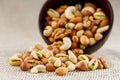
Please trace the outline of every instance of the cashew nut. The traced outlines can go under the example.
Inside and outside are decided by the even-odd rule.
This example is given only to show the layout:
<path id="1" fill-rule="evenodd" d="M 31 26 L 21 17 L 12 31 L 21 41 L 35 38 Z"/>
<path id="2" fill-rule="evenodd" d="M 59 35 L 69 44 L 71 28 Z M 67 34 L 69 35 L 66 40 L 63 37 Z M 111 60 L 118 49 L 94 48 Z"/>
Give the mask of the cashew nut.
<path id="1" fill-rule="evenodd" d="M 43 30 L 43 35 L 49 37 L 52 33 L 53 30 L 51 26 L 46 26 L 44 32 Z"/>
<path id="2" fill-rule="evenodd" d="M 71 46 L 72 42 L 71 44 L 71 39 L 67 37 L 64 37 L 63 39 L 63 43 L 64 43 L 60 48 L 60 50 L 68 50 Z"/>
<path id="3" fill-rule="evenodd" d="M 42 56 L 43 55 L 39 52 L 33 51 L 31 54 L 31 56 L 35 57 L 34 58 L 39 60 Z"/>
<path id="4" fill-rule="evenodd" d="M 73 14 L 76 10 L 77 9 L 73 6 L 68 7 L 65 11 L 65 17 L 69 19 L 70 19 L 74 18 L 74 14 Z"/>
<path id="5" fill-rule="evenodd" d="M 38 65 L 34 67 L 29 71 L 32 73 L 37 73 L 42 72 L 46 72 L 46 67 L 43 65 Z"/>
<path id="6" fill-rule="evenodd" d="M 77 63 L 77 58 L 71 50 L 68 50 L 69 60 L 74 63 Z"/>
<path id="7" fill-rule="evenodd" d="M 73 62 L 67 61 L 65 63 L 67 66 L 68 71 L 74 71 L 76 67 L 75 64 L 71 63 Z"/>
<path id="8" fill-rule="evenodd" d="M 50 8 L 47 12 L 48 15 L 52 18 L 58 18 L 60 16 L 58 12 L 53 9 Z"/>
<path id="9" fill-rule="evenodd" d="M 12 56 L 9 60 L 9 64 L 13 66 L 19 66 L 21 64 L 22 60 L 22 55 L 20 54 L 16 54 Z"/>
<path id="10" fill-rule="evenodd" d="M 43 50 L 39 51 L 45 58 L 48 58 L 53 56 L 53 52 L 48 50 L 49 49 L 44 48 Z"/>

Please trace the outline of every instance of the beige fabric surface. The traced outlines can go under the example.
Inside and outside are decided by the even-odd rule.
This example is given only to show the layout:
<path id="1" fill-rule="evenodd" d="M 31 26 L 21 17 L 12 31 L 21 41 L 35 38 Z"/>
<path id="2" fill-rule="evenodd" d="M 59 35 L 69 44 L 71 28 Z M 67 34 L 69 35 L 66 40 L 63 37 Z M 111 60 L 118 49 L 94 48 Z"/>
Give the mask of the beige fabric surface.
<path id="1" fill-rule="evenodd" d="M 110 65 L 110 68 L 108 69 L 98 70 L 85 72 L 77 71 L 71 72 L 64 76 L 56 76 L 54 72 L 41 73 L 37 74 L 32 74 L 28 72 L 22 72 L 19 67 L 12 67 L 8 64 L 8 60 L 12 55 L 16 53 L 25 51 L 26 50 L 36 42 L 40 42 L 41 44 L 46 46 L 46 44 L 43 40 L 39 33 L 38 26 L 38 17 L 40 9 L 45 1 L 46 0 L 0 0 L 0 80 L 120 80 L 120 8 L 120 0 L 110 0 L 111 3 L 113 7 L 115 16 L 113 28 L 112 32 L 109 38 L 102 48 L 93 54 L 92 55 L 96 57 L 100 56 L 104 56 L 106 58 Z"/>

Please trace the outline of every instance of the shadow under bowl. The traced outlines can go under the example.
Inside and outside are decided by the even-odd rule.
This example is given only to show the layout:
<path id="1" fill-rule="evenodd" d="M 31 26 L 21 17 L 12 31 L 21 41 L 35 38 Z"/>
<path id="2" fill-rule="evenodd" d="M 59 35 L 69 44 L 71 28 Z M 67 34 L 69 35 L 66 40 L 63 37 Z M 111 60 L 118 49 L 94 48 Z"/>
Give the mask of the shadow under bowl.
<path id="1" fill-rule="evenodd" d="M 62 5 L 67 5 L 65 4 L 70 5 L 72 5 L 79 4 L 79 3 L 83 6 L 86 2 L 90 2 L 93 3 L 98 7 L 102 8 L 103 10 L 106 14 L 109 20 L 109 24 L 110 26 L 109 30 L 106 31 L 103 35 L 104 35 L 102 39 L 94 45 L 92 46 L 87 47 L 84 52 L 88 54 L 90 54 L 96 51 L 101 48 L 108 38 L 110 34 L 112 29 L 114 16 L 112 7 L 109 1 L 107 0 L 47 0 L 44 4 L 42 8 L 41 9 L 39 16 L 39 29 L 40 33 L 42 36 L 42 37 L 47 44 L 51 44 L 47 37 L 46 38 L 43 34 L 43 31 L 45 27 L 45 18 L 47 15 L 47 11 L 50 7 L 51 8 L 55 9 Z"/>

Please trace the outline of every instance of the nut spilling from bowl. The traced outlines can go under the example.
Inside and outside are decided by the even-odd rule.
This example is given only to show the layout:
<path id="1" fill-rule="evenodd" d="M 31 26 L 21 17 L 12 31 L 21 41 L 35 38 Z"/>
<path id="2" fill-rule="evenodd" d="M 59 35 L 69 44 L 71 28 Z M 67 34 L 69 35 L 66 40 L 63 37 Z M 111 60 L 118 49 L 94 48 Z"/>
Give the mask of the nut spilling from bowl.
<path id="1" fill-rule="evenodd" d="M 69 72 L 75 71 L 76 69 L 80 71 L 86 71 L 100 69 L 105 69 L 109 67 L 107 62 L 106 61 L 104 57 L 93 58 L 93 56 L 87 54 L 83 54 L 83 52 L 79 49 L 77 49 L 65 51 L 58 52 L 56 48 L 56 50 L 50 50 L 46 48 L 44 48 L 39 44 L 35 44 L 33 48 L 28 51 L 26 51 L 26 52 L 13 55 L 9 60 L 9 64 L 12 66 L 20 66 L 20 69 L 23 71 L 29 71 L 34 74 L 39 73 L 44 73 L 48 71 L 48 72 L 52 72 L 54 71 L 57 75 L 61 76 L 65 75 Z M 53 53 L 56 52 L 56 54 Z M 56 47 L 56 46 L 52 46 L 55 47 Z M 57 43 L 55 44 L 57 45 Z M 39 49 L 38 47 L 39 45 Z"/>
<path id="2" fill-rule="evenodd" d="M 16 54 L 12 56 L 9 60 L 9 64 L 13 66 L 20 66 L 20 69 L 23 71 L 30 71 L 30 72 L 35 74 L 36 73 L 44 72 L 44 73 L 48 71 L 50 72 L 54 71 L 56 74 L 60 76 L 65 75 L 69 72 L 76 70 L 76 69 L 82 71 L 86 71 L 100 69 L 104 69 L 108 68 L 108 64 L 105 59 L 104 57 L 93 58 L 93 56 L 85 54 L 84 51 L 86 48 L 87 47 L 92 46 L 102 39 L 104 35 L 102 34 L 109 29 L 109 21 L 106 15 L 102 10 L 101 8 L 97 8 L 96 5 L 95 5 L 91 3 L 85 3 L 84 7 L 82 8 L 83 7 L 79 4 L 77 4 L 74 6 L 63 5 L 58 8 L 55 10 L 50 8 L 47 12 L 48 16 L 46 16 L 46 22 L 45 24 L 46 26 L 43 32 L 43 35 L 47 37 L 51 43 L 48 47 L 44 48 L 43 46 L 39 44 L 35 44 L 30 50 L 20 54 Z"/>
<path id="3" fill-rule="evenodd" d="M 84 6 L 80 5 L 82 4 L 71 5 L 73 6 L 67 5 L 62 5 L 56 9 L 51 9 L 53 8 L 48 9 L 46 18 L 45 19 L 45 27 L 43 31 L 43 35 L 48 38 L 51 43 L 51 45 L 59 41 L 61 41 L 63 44 L 58 47 L 59 50 L 61 50 L 75 49 L 79 48 L 83 50 L 83 51 L 88 47 L 92 46 L 99 42 L 104 36 L 104 32 L 106 32 L 109 28 L 109 20 L 107 16 L 104 11 L 100 8 L 98 8 L 95 4 L 88 2 L 84 4 Z"/>

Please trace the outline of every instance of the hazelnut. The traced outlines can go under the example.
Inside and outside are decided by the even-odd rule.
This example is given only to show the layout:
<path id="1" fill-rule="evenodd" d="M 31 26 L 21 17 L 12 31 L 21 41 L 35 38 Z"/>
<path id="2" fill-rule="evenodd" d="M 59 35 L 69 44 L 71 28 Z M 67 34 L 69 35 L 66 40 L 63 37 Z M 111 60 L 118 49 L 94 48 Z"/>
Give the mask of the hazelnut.
<path id="1" fill-rule="evenodd" d="M 73 49 L 77 48 L 78 44 L 77 46 L 78 43 L 74 42 L 72 42 L 72 44 L 71 48 Z"/>
<path id="2" fill-rule="evenodd" d="M 81 71 L 88 71 L 89 70 L 88 66 L 88 62 L 84 61 L 81 61 L 77 63 L 77 68 Z"/>
<path id="3" fill-rule="evenodd" d="M 22 71 L 26 71 L 30 69 L 31 68 L 31 64 L 30 64 L 26 61 L 25 61 L 21 63 L 20 68 Z"/>
<path id="4" fill-rule="evenodd" d="M 102 39 L 103 37 L 104 36 L 100 33 L 96 33 L 95 36 L 95 40 L 98 41 Z"/>
<path id="5" fill-rule="evenodd" d="M 65 67 L 60 67 L 56 69 L 55 72 L 57 75 L 62 76 L 67 74 L 68 73 L 68 69 Z"/>
<path id="6" fill-rule="evenodd" d="M 58 23 L 59 27 L 65 27 L 65 25 L 67 22 L 63 19 L 59 19 Z"/>
<path id="7" fill-rule="evenodd" d="M 83 35 L 80 37 L 80 43 L 84 45 L 85 46 L 87 46 L 89 44 L 89 40 L 87 36 Z"/>
<path id="8" fill-rule="evenodd" d="M 93 37 L 93 33 L 89 30 L 87 30 L 84 32 L 84 36 L 85 35 L 89 38 Z"/>
<path id="9" fill-rule="evenodd" d="M 47 64 L 48 63 L 48 59 L 46 58 L 42 58 L 41 60 L 43 64 Z"/>
<path id="10" fill-rule="evenodd" d="M 45 67 L 46 65 L 46 70 L 51 72 L 56 70 L 55 69 L 55 68 L 53 64 L 49 62 L 49 63 L 46 64 Z"/>
<path id="11" fill-rule="evenodd" d="M 81 30 L 83 28 L 83 24 L 81 23 L 77 23 L 75 27 L 75 30 Z"/>

